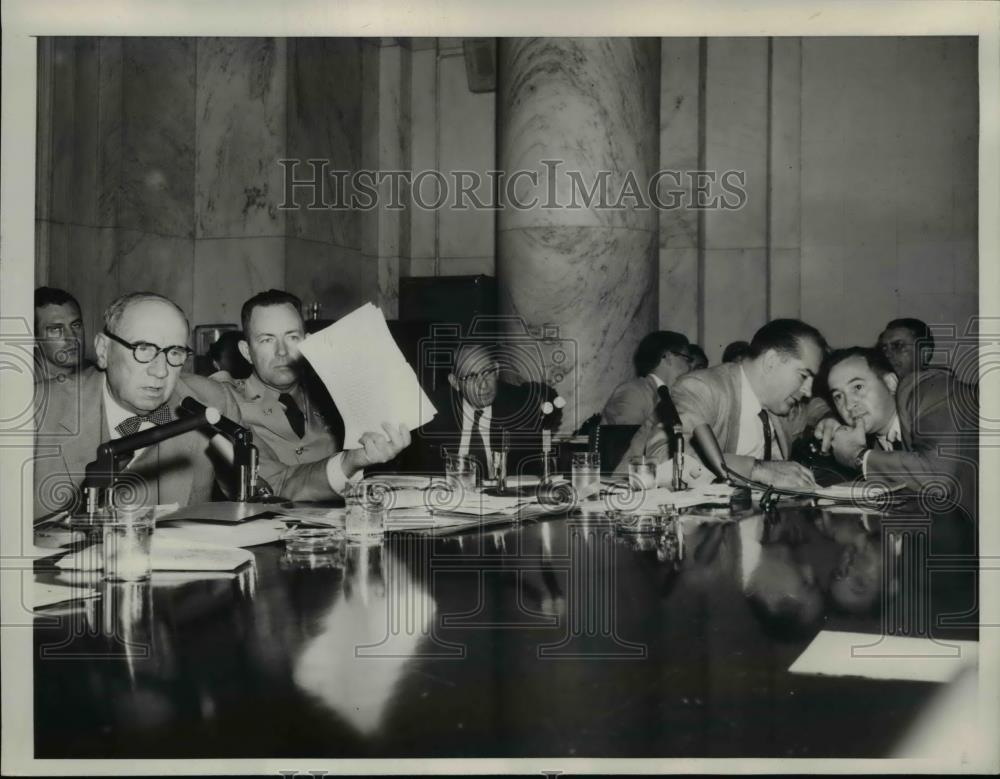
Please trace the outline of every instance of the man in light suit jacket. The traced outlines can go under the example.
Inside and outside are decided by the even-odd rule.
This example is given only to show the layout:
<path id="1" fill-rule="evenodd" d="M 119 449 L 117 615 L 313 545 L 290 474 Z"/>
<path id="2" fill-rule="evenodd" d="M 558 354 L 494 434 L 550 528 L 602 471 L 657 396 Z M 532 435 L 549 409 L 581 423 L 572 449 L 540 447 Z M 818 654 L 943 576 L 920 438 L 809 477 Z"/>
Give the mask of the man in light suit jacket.
<path id="1" fill-rule="evenodd" d="M 976 386 L 960 382 L 951 372 L 926 369 L 911 372 L 900 381 L 879 350 L 853 347 L 832 352 L 824 366 L 831 399 L 840 417 L 847 423 L 833 432 L 830 444 L 837 461 L 860 470 L 864 478 L 904 485 L 915 492 L 934 484 L 934 501 L 943 509 L 959 506 L 971 519 L 976 516 L 978 474 L 978 390 Z"/>
<path id="2" fill-rule="evenodd" d="M 258 472 L 276 494 L 295 500 L 326 500 L 342 494 L 348 480 L 360 474 L 364 467 L 390 461 L 411 442 L 406 426 L 383 424 L 384 432 L 366 432 L 361 437 L 361 447 L 344 451 L 331 425 L 335 413 L 328 395 L 317 388 L 307 388 L 303 381 L 304 367 L 298 346 L 305 337 L 300 299 L 285 291 L 272 289 L 254 296 L 244 303 L 241 314 L 244 338 L 239 343 L 240 352 L 254 370 L 245 381 L 232 383 L 244 422 L 252 431 L 260 452 Z"/>
<path id="3" fill-rule="evenodd" d="M 718 441 L 729 468 L 742 476 L 778 487 L 808 490 L 816 487 L 811 471 L 789 460 L 792 441 L 827 414 L 825 404 L 806 405 L 802 402 L 811 396 L 812 383 L 827 347 L 822 335 L 814 328 L 798 320 L 778 319 L 765 324 L 753 337 L 750 356 L 739 363 L 727 363 L 680 377 L 670 391 L 688 441 L 697 425 L 708 424 Z M 642 454 L 661 462 L 669 458 L 666 432 L 657 418 L 649 417 L 636 433 L 622 463 Z"/>
<path id="4" fill-rule="evenodd" d="M 670 388 L 677 379 L 690 371 L 692 364 L 688 339 L 680 333 L 669 331 L 656 331 L 646 335 L 640 342 L 633 358 L 638 376 L 621 384 L 612 392 L 602 412 L 601 423 L 608 425 L 640 425 L 650 417 L 658 401 L 658 390 L 662 385 Z"/>
<path id="5" fill-rule="evenodd" d="M 36 390 L 36 437 L 34 471 L 34 515 L 37 519 L 69 507 L 78 494 L 87 464 L 93 461 L 99 444 L 176 419 L 178 405 L 188 395 L 238 421 L 239 413 L 232 396 L 215 382 L 180 372 L 191 351 L 188 347 L 189 327 L 184 313 L 170 299 L 151 293 L 132 293 L 115 300 L 104 313 L 104 330 L 94 338 L 98 365 L 68 380 L 44 382 Z M 218 464 L 222 475 L 228 475 L 221 450 L 215 454 L 210 445 L 210 433 L 192 431 L 136 452 L 121 477 L 131 503 L 154 504 L 178 503 L 183 505 L 209 500 Z"/>

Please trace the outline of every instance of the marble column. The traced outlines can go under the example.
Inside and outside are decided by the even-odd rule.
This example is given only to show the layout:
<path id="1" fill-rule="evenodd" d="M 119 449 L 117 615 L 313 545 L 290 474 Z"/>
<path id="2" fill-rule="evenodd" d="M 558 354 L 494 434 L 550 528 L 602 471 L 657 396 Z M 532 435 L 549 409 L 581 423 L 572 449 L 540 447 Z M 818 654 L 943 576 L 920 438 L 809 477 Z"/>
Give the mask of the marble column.
<path id="1" fill-rule="evenodd" d="M 645 201 L 646 186 L 658 167 L 660 39 L 621 38 L 567 39 L 500 39 L 498 118 L 498 166 L 513 186 L 500 188 L 503 207 L 498 216 L 497 269 L 500 313 L 522 319 L 532 334 L 546 325 L 557 325 L 559 338 L 569 342 L 568 359 L 545 366 L 546 377 L 568 401 L 562 432 L 567 432 L 601 408 L 615 385 L 633 375 L 631 357 L 640 338 L 657 325 L 658 269 L 658 212 L 620 194 L 634 185 Z M 585 194 L 605 179 L 607 198 L 598 195 L 587 204 Z M 525 173 L 512 180 L 518 170 L 538 173 L 537 184 Z M 583 184 L 573 193 L 571 176 Z"/>

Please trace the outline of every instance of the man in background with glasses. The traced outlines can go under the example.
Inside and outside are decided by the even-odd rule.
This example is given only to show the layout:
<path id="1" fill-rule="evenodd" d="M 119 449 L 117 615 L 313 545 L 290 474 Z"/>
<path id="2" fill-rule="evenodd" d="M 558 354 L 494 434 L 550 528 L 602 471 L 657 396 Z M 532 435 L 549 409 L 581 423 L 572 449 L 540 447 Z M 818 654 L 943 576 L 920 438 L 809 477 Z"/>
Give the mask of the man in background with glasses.
<path id="1" fill-rule="evenodd" d="M 903 318 L 890 321 L 878 338 L 877 347 L 887 358 L 894 372 L 901 381 L 916 370 L 926 368 L 934 349 L 934 338 L 927 324 L 920 320 L 912 318 Z"/>
<path id="2" fill-rule="evenodd" d="M 87 464 L 94 460 L 99 444 L 177 419 L 176 409 L 188 395 L 239 422 L 239 411 L 230 392 L 209 379 L 181 372 L 192 351 L 188 348 L 189 326 L 185 313 L 167 297 L 147 292 L 126 294 L 110 304 L 104 314 L 104 329 L 94 339 L 98 368 L 87 368 L 69 381 L 44 383 L 36 394 L 36 456 L 34 464 L 34 515 L 36 519 L 67 508 L 80 487 Z M 134 502 L 146 505 L 177 503 L 184 505 L 210 500 L 217 463 L 226 475 L 223 449 L 215 450 L 207 433 L 195 430 L 135 452 L 127 466 L 131 484 L 135 486 Z"/>
<path id="3" fill-rule="evenodd" d="M 414 445 L 403 463 L 412 470 L 443 473 L 445 462 L 444 450 L 460 455 L 473 457 L 479 464 L 481 478 L 494 479 L 493 452 L 503 447 L 503 435 L 507 434 L 510 447 L 506 460 L 507 474 L 516 475 L 522 468 L 533 473 L 541 471 L 541 431 L 543 427 L 551 429 L 558 425 L 561 413 L 551 405 L 558 394 L 544 382 L 529 379 L 519 386 L 501 380 L 497 353 L 492 344 L 467 343 L 458 347 L 444 388 L 431 398 L 438 413 L 433 420 L 414 433 Z M 538 367 L 527 364 L 517 366 L 525 372 L 533 372 Z M 551 413 L 542 412 L 546 402 Z"/>
<path id="4" fill-rule="evenodd" d="M 659 400 L 658 391 L 662 385 L 669 389 L 677 379 L 691 371 L 693 360 L 688 339 L 682 334 L 670 331 L 656 331 L 646 335 L 640 342 L 633 359 L 638 376 L 620 384 L 613 391 L 602 412 L 602 423 L 609 425 L 640 425 L 651 416 Z"/>

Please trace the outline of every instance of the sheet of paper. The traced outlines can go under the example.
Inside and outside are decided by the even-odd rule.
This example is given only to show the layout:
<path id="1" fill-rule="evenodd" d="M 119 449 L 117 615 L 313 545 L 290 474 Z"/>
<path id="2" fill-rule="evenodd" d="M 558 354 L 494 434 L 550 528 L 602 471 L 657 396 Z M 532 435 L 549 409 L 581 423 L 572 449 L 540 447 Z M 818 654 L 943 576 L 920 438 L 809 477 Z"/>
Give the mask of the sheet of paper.
<path id="1" fill-rule="evenodd" d="M 945 682 L 957 675 L 964 666 L 977 663 L 978 642 L 876 635 L 850 632 L 821 631 L 790 668 L 791 673 L 862 677 L 880 679 Z"/>
<path id="2" fill-rule="evenodd" d="M 265 513 L 271 513 L 275 508 L 277 504 L 259 503 L 241 503 L 229 501 L 196 503 L 178 509 L 174 503 L 174 510 L 156 514 L 157 523 L 164 521 L 189 520 L 223 523 L 237 523 L 246 521 L 250 518 Z"/>
<path id="3" fill-rule="evenodd" d="M 403 424 L 411 431 L 427 423 L 436 415 L 436 411 L 421 387 L 416 375 L 391 336 L 381 311 L 371 303 L 367 303 L 323 330 L 308 336 L 300 346 L 301 352 L 319 375 L 343 417 L 345 428 L 345 448 L 359 448 L 359 437 L 366 432 L 383 432 L 382 422 Z"/>
<path id="4" fill-rule="evenodd" d="M 233 571 L 253 559 L 253 554 L 235 545 L 223 545 L 207 542 L 187 535 L 184 528 L 157 528 L 153 537 L 151 551 L 151 565 L 153 571 Z M 101 556 L 99 550 L 93 547 L 68 555 L 56 561 L 55 566 L 62 570 L 87 569 L 95 564 L 100 566 Z"/>
<path id="5" fill-rule="evenodd" d="M 77 587 L 59 584 L 34 581 L 31 588 L 32 598 L 32 608 L 37 609 L 72 600 L 98 597 L 99 593 L 96 589 L 88 587 Z"/>
<path id="6" fill-rule="evenodd" d="M 286 528 L 284 521 L 279 518 L 253 520 L 232 525 L 184 520 L 171 520 L 162 527 L 182 531 L 182 537 L 195 541 L 200 541 L 227 547 L 249 547 L 277 541 Z M 155 532 L 160 532 L 160 525 Z"/>

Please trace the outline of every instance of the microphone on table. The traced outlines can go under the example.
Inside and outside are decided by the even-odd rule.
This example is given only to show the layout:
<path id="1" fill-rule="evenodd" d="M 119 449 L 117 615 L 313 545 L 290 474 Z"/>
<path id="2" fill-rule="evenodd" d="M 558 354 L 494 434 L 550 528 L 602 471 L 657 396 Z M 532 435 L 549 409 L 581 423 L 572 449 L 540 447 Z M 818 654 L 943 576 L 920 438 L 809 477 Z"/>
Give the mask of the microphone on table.
<path id="1" fill-rule="evenodd" d="M 258 496 L 258 475 L 259 453 L 253 442 L 253 435 L 251 430 L 222 415 L 216 410 L 206 406 L 192 396 L 188 396 L 182 400 L 178 410 L 181 414 L 194 418 L 209 411 L 215 411 L 215 418 L 210 421 L 211 427 L 233 444 L 234 454 L 234 464 L 238 472 L 238 487 L 236 501 L 246 502 Z"/>
<path id="2" fill-rule="evenodd" d="M 201 427 L 214 427 L 222 418 L 220 412 L 212 407 L 201 406 L 199 411 L 167 423 L 102 443 L 97 447 L 95 459 L 86 466 L 85 477 L 82 486 L 85 510 L 89 515 L 113 505 L 113 492 L 118 475 L 118 462 L 125 456 Z"/>
<path id="3" fill-rule="evenodd" d="M 659 398 L 656 408 L 657 417 L 663 426 L 668 438 L 670 454 L 672 458 L 673 466 L 671 489 L 677 491 L 687 489 L 688 485 L 683 480 L 684 454 L 684 439 L 683 426 L 678 412 L 667 387 L 661 385 L 657 390 Z"/>

